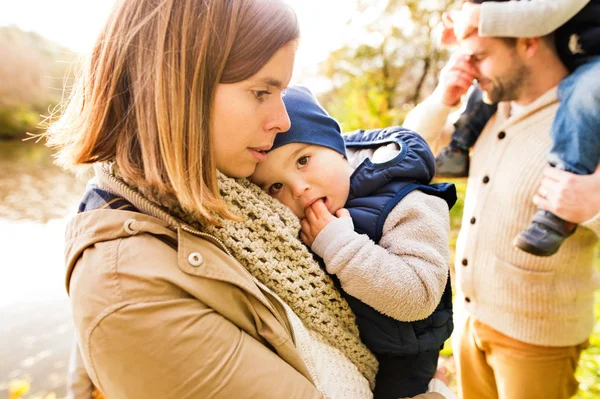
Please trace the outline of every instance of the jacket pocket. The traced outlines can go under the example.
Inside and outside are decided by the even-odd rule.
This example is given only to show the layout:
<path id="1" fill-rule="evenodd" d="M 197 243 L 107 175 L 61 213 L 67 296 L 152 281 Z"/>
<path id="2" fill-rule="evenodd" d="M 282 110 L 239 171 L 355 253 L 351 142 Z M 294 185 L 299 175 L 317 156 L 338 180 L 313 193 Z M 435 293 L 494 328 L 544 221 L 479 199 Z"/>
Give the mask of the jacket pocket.
<path id="1" fill-rule="evenodd" d="M 495 256 L 494 259 L 494 265 L 493 269 L 495 274 L 498 274 L 499 277 L 509 279 L 515 282 L 527 282 L 533 284 L 546 284 L 550 283 L 554 280 L 555 272 L 554 270 L 533 270 L 522 267 L 503 260 Z"/>
<path id="2" fill-rule="evenodd" d="M 480 299 L 505 311 L 526 314 L 530 317 L 544 317 L 547 310 L 545 305 L 555 302 L 555 278 L 556 274 L 554 270 L 540 271 L 530 270 L 495 257 L 492 269 L 492 275 L 484 277 L 489 279 L 490 289 L 483 287 L 479 293 Z"/>

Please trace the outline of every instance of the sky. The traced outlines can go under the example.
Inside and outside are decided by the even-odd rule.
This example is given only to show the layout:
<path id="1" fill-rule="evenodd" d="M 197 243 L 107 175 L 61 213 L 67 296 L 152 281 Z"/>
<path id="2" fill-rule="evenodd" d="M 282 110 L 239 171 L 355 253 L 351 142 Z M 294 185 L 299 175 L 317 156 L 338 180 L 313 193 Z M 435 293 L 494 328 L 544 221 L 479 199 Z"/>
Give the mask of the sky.
<path id="1" fill-rule="evenodd" d="M 26 31 L 34 31 L 75 51 L 85 53 L 90 50 L 97 35 L 115 0 L 0 0 L 0 26 L 15 25 Z M 356 16 L 355 0 L 287 0 L 296 11 L 300 24 L 302 35 L 295 65 L 294 81 L 307 84 L 316 91 L 324 90 L 324 82 L 309 77 L 315 77 L 318 63 L 326 59 L 329 53 L 351 39 L 352 32 L 346 28 L 346 22 L 351 18 Z"/>

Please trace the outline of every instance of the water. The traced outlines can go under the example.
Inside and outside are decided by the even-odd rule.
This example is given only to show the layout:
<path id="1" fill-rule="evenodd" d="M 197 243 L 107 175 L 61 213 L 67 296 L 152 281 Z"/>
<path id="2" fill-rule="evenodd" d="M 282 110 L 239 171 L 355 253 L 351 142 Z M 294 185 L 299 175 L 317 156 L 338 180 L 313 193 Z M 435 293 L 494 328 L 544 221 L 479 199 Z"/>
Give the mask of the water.
<path id="1" fill-rule="evenodd" d="M 52 391 L 60 398 L 64 396 L 68 358 L 73 336 L 69 304 L 64 285 L 63 241 L 65 226 L 69 216 L 74 213 L 85 186 L 85 179 L 77 178 L 54 165 L 50 151 L 40 143 L 13 141 L 0 143 L 0 398 L 8 397 L 8 381 L 22 379 L 31 381 L 31 388 L 25 398 L 44 397 Z"/>

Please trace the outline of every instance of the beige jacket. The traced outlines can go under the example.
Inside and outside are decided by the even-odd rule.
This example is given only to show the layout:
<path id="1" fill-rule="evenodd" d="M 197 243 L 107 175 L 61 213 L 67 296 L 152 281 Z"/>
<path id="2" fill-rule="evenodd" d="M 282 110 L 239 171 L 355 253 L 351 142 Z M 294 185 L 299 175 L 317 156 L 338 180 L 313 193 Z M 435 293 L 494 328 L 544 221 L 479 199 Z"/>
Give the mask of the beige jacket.
<path id="1" fill-rule="evenodd" d="M 284 311 L 277 300 L 254 284 L 247 271 L 220 248 L 218 243 L 184 230 L 172 231 L 159 219 L 139 213 L 113 210 L 97 210 L 76 215 L 68 226 L 66 250 L 67 266 L 67 286 L 71 299 L 74 320 L 86 368 L 94 384 L 109 398 L 195 398 L 224 397 L 321 398 L 294 344 L 290 326 Z"/>
<path id="2" fill-rule="evenodd" d="M 297 345 L 288 308 L 276 297 L 258 284 L 215 238 L 181 224 L 172 230 L 166 220 L 141 213 L 117 210 L 101 209 L 77 214 L 68 225 L 66 236 L 67 289 L 71 299 L 75 328 L 86 368 L 94 384 L 110 399 L 125 398 L 322 398 Z M 433 393 L 418 397 L 429 398 L 443 398 L 440 394 Z"/>

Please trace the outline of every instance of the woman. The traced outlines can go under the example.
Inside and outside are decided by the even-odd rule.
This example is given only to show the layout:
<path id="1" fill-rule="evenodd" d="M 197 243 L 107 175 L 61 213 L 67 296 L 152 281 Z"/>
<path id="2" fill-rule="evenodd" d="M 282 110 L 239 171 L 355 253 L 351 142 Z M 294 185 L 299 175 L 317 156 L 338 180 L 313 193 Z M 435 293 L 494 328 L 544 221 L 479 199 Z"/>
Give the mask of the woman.
<path id="1" fill-rule="evenodd" d="M 86 368 L 94 384 L 109 398 L 202 398 L 206 397 L 315 398 L 325 397 L 368 398 L 378 364 L 359 339 L 353 315 L 329 279 L 298 240 L 299 223 L 289 211 L 242 178 L 250 175 L 272 144 L 276 134 L 289 130 L 289 119 L 280 96 L 290 80 L 299 33 L 295 14 L 278 0 L 131 0 L 117 3 L 61 118 L 50 129 L 50 144 L 60 148 L 60 159 L 67 167 L 94 163 L 96 175 L 66 233 L 67 289 L 71 298 L 76 333 Z"/>

